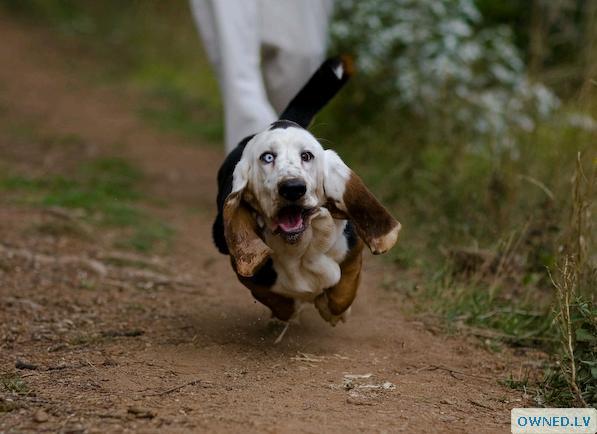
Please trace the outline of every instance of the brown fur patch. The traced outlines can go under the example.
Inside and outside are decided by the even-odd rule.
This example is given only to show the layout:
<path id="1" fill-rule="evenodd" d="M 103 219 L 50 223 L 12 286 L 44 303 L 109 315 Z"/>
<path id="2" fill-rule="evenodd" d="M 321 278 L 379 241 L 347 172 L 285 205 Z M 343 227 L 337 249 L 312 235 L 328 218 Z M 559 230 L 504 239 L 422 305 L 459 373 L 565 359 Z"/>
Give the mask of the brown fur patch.
<path id="1" fill-rule="evenodd" d="M 400 223 L 389 214 L 389 213 L 367 188 L 359 176 L 352 172 L 350 178 L 347 183 L 343 197 L 343 201 L 348 215 L 355 225 L 358 233 L 370 248 L 374 254 L 383 253 L 393 246 L 396 241 L 398 233 L 400 229 Z"/>
<path id="2" fill-rule="evenodd" d="M 362 265 L 362 252 L 364 245 L 362 240 L 358 239 L 356 244 L 340 265 L 341 273 L 340 281 L 334 286 L 325 291 L 326 296 L 330 313 L 334 315 L 340 315 L 348 309 L 354 301 L 360 282 L 360 277 Z"/>
<path id="3" fill-rule="evenodd" d="M 257 270 L 264 264 L 269 257 L 272 251 L 263 241 L 259 236 L 257 230 L 257 224 L 250 210 L 241 202 L 241 192 L 230 193 L 225 203 L 223 211 L 224 229 L 225 238 L 231 255 L 234 260 L 234 268 L 239 275 L 248 277 L 254 275 Z"/>

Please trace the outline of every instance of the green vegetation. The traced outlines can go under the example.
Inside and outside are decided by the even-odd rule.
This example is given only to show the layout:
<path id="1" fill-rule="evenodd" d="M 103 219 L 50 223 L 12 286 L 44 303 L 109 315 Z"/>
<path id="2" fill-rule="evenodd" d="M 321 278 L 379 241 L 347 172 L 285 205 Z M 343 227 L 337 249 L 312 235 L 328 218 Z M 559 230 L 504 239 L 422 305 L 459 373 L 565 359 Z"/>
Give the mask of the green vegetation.
<path id="1" fill-rule="evenodd" d="M 139 204 L 141 197 L 136 185 L 142 178 L 141 172 L 126 161 L 118 158 L 99 158 L 80 165 L 73 177 L 55 176 L 34 177 L 15 175 L 0 178 L 0 190 L 18 193 L 13 196 L 14 200 L 41 206 L 53 206 L 83 210 L 86 218 L 94 223 L 106 226 L 132 228 L 132 235 L 120 243 L 120 247 L 131 247 L 141 251 L 148 251 L 160 243 L 167 242 L 172 234 L 172 229 L 140 209 Z M 38 229 L 48 231 L 55 231 L 60 228 L 46 226 Z"/>
<path id="2" fill-rule="evenodd" d="M 50 2 L 42 0 L 1 0 L 0 5 L 27 20 L 48 25 L 67 42 L 77 41 L 77 47 L 73 48 L 77 56 L 86 55 L 102 63 L 103 68 L 82 70 L 88 79 L 103 82 L 124 82 L 142 92 L 144 96 L 138 109 L 138 115 L 159 129 L 181 133 L 192 139 L 201 139 L 218 146 L 223 136 L 223 125 L 217 84 L 211 74 L 207 74 L 207 62 L 202 54 L 202 49 L 197 32 L 193 25 L 187 2 L 183 0 L 172 2 L 163 2 L 155 0 L 133 0 L 125 2 L 114 0 L 97 1 L 89 0 L 55 0 Z M 80 45 L 84 45 L 87 54 L 81 54 Z"/>
<path id="3" fill-rule="evenodd" d="M 4 374 L 0 374 L 0 382 L 1 390 L 11 393 L 20 394 L 26 394 L 29 390 L 26 383 L 18 374 L 14 373 L 6 373 Z"/>
<path id="4" fill-rule="evenodd" d="M 482 335 L 494 351 L 506 345 L 536 347 L 552 354 L 543 379 L 513 378 L 506 381 L 511 386 L 534 390 L 539 405 L 597 405 L 597 277 L 594 227 L 589 224 L 595 205 L 595 129 L 578 126 L 584 122 L 578 114 L 597 116 L 596 53 L 590 15 L 580 13 L 575 3 L 558 16 L 534 6 L 550 2 L 499 2 L 476 0 L 486 23 L 509 24 L 533 76 L 548 84 L 563 102 L 558 114 L 547 120 L 536 119 L 533 131 L 516 131 L 516 147 L 496 147 L 487 142 L 472 150 L 462 131 L 451 124 L 452 105 L 431 122 L 423 115 L 387 103 L 382 92 L 372 92 L 365 76 L 358 76 L 316 121 L 312 131 L 356 169 L 385 203 L 389 204 L 404 226 L 401 242 L 389 258 L 397 267 L 417 270 L 424 279 L 410 293 L 421 310 L 439 312 L 447 327 Z M 151 125 L 218 144 L 222 134 L 217 86 L 203 56 L 186 2 L 94 0 L 0 0 L 0 4 L 26 19 L 49 25 L 69 43 L 84 47 L 102 66 L 97 70 L 84 70 L 90 80 L 124 83 L 142 91 L 145 97 L 137 113 Z M 142 250 L 169 231 L 157 223 L 149 230 L 146 217 L 133 205 L 139 200 L 134 185 L 140 175 L 122 162 L 102 161 L 83 168 L 76 177 L 46 179 L 15 177 L 3 179 L 0 187 L 25 193 L 39 203 L 82 208 L 91 213 L 99 212 L 103 223 L 146 227 L 144 234 L 127 241 Z M 388 286 L 406 292 L 403 284 Z M 573 28 L 576 32 L 563 34 L 564 28 Z M 541 17 L 551 20 L 540 25 Z"/>
<path id="5" fill-rule="evenodd" d="M 589 248 L 595 240 L 591 238 L 593 222 L 592 216 L 593 200 L 593 190 L 597 176 L 597 169 L 587 177 L 579 160 L 573 182 L 572 206 L 569 230 L 559 258 L 556 276 L 551 279 L 556 291 L 555 319 L 560 342 L 558 354 L 560 369 L 549 374 L 545 382 L 546 389 L 562 404 L 572 402 L 579 406 L 594 406 L 597 401 L 597 303 L 587 295 L 592 291 L 594 297 L 596 270 L 590 263 L 592 253 Z M 568 388 L 561 387 L 563 382 Z"/>

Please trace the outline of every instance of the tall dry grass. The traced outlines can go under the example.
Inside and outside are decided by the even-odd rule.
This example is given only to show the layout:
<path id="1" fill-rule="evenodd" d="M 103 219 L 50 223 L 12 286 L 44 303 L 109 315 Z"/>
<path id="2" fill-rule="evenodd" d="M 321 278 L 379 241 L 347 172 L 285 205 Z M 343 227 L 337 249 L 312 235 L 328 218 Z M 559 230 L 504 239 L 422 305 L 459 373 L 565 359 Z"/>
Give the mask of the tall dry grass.
<path id="1" fill-rule="evenodd" d="M 596 171 L 593 163 L 591 175 L 585 174 L 579 152 L 573 180 L 572 198 L 569 230 L 562 246 L 556 275 L 552 279 L 556 294 L 555 318 L 560 342 L 558 354 L 560 373 L 568 385 L 574 404 L 585 407 L 589 406 L 590 400 L 594 402 L 597 389 L 597 320 L 594 315 L 594 307 L 596 288 L 594 264 L 591 263 L 591 256 L 595 254 L 588 249 L 594 248 L 593 217 L 595 175 Z"/>

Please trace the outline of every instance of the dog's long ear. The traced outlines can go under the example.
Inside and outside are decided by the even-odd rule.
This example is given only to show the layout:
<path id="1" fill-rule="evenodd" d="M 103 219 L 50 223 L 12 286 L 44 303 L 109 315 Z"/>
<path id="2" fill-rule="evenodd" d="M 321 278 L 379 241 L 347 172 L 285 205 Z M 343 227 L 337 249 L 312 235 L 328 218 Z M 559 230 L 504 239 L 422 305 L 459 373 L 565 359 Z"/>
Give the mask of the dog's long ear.
<path id="1" fill-rule="evenodd" d="M 228 195 L 224 203 L 223 212 L 224 236 L 237 273 L 244 277 L 252 277 L 268 259 L 272 251 L 257 234 L 257 223 L 250 208 L 243 200 L 243 193 L 247 185 L 248 173 L 248 165 L 242 159 L 235 168 L 232 192 Z"/>
<path id="2" fill-rule="evenodd" d="M 396 243 L 401 226 L 367 188 L 359 176 L 348 167 L 334 151 L 325 150 L 324 189 L 332 215 L 348 218 L 354 223 L 360 236 L 374 254 L 385 253 Z"/>

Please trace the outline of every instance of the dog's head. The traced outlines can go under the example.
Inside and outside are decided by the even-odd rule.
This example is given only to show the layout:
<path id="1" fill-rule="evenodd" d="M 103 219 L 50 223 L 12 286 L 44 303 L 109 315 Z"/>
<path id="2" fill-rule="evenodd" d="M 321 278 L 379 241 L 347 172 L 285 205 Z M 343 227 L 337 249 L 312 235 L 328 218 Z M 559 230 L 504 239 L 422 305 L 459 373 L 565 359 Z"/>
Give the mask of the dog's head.
<path id="1" fill-rule="evenodd" d="M 290 243 L 296 242 L 309 225 L 310 215 L 325 202 L 323 179 L 325 168 L 324 150 L 317 140 L 306 130 L 288 121 L 277 121 L 268 130 L 256 135 L 246 146 L 241 159 L 234 173 L 233 191 L 243 191 L 243 198 L 258 214 L 267 228 Z"/>
<path id="2" fill-rule="evenodd" d="M 385 209 L 365 186 L 358 176 L 351 171 L 333 151 L 324 149 L 318 141 L 306 130 L 290 121 L 277 121 L 267 130 L 256 135 L 248 142 L 234 171 L 232 191 L 224 204 L 224 218 L 225 236 L 239 273 L 243 275 L 252 275 L 267 258 L 271 251 L 257 234 L 259 227 L 263 227 L 291 244 L 298 242 L 309 226 L 311 216 L 322 206 L 328 208 L 334 217 L 352 219 L 360 235 L 374 253 L 385 253 L 396 241 L 400 225 Z"/>

